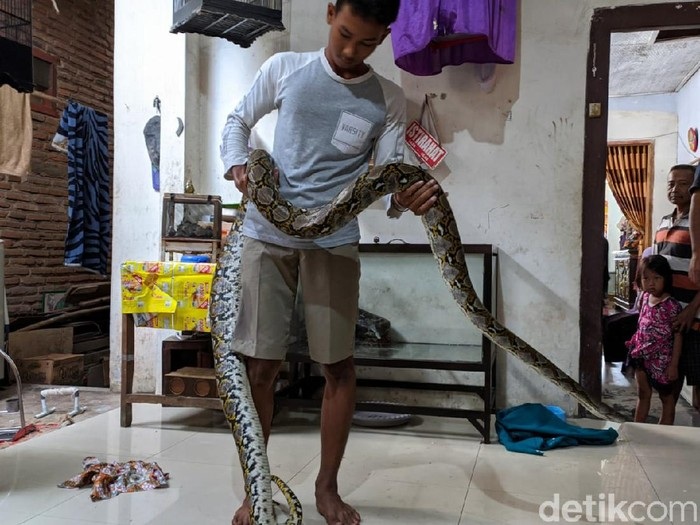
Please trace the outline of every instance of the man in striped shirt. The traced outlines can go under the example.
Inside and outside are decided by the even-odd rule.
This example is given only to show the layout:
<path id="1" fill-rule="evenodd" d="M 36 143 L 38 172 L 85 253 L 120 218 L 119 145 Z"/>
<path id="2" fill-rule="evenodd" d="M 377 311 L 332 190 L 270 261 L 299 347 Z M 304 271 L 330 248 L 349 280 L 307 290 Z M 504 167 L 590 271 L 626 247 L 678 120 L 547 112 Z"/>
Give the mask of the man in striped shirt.
<path id="1" fill-rule="evenodd" d="M 700 318 L 697 313 L 700 306 L 700 295 L 698 286 L 690 279 L 689 274 L 692 251 L 689 216 L 691 199 L 690 189 L 694 180 L 695 166 L 681 164 L 671 168 L 667 181 L 667 194 L 669 201 L 676 207 L 672 213 L 663 217 L 657 230 L 654 241 L 654 253 L 663 255 L 669 261 L 673 274 L 673 283 L 672 296 L 680 302 L 684 308 L 673 325 L 677 329 L 683 331 L 683 349 L 679 366 L 679 377 L 677 395 L 679 397 L 685 376 L 691 386 L 700 380 L 700 369 L 697 365 L 697 357 L 700 353 Z"/>

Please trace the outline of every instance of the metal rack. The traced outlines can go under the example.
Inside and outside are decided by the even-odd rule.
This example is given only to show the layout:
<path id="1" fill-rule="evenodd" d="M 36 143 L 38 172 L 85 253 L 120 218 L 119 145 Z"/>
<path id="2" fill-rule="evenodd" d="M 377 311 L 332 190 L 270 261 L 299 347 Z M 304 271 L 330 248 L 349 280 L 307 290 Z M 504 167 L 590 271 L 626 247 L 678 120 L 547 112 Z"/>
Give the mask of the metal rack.
<path id="1" fill-rule="evenodd" d="M 387 413 L 441 416 L 466 419 L 479 431 L 485 443 L 490 443 L 491 418 L 495 401 L 495 351 L 493 343 L 483 335 L 473 333 L 459 344 L 440 342 L 436 331 L 433 342 L 398 342 L 389 346 L 357 345 L 353 359 L 358 369 L 357 387 L 373 389 L 373 400 L 363 401 L 358 395 L 357 410 Z M 377 295 L 384 298 L 381 303 L 394 306 L 407 303 L 392 286 L 401 272 L 401 263 L 408 255 L 423 258 L 432 265 L 432 254 L 429 245 L 391 244 L 360 244 L 360 253 L 363 264 L 362 278 L 371 278 L 368 285 L 380 290 Z M 324 384 L 323 378 L 313 367 L 306 342 L 302 340 L 291 345 L 286 357 L 290 370 L 289 385 L 276 393 L 275 404 L 292 408 L 320 408 L 321 400 L 315 394 Z M 470 274 L 487 310 L 495 311 L 496 290 L 495 267 L 497 252 L 492 245 L 468 245 L 462 245 L 472 266 Z M 473 403 L 446 406 L 422 395 L 409 405 L 394 402 L 392 395 L 398 390 L 440 394 L 445 397 L 470 395 Z M 414 371 L 427 371 L 448 377 L 444 380 L 415 377 Z M 439 301 L 436 296 L 427 301 L 426 308 L 436 308 Z M 360 377 L 360 369 L 372 372 L 372 377 Z M 384 274 L 379 277 L 369 275 L 381 267 Z M 454 323 L 469 325 L 469 321 L 460 317 Z M 433 282 L 427 274 L 422 276 L 428 284 Z M 369 256 L 375 260 L 375 265 L 366 265 L 370 260 Z M 427 314 L 426 310 L 417 307 L 416 312 Z M 406 370 L 406 377 L 401 373 L 399 369 Z M 408 290 L 410 286 L 397 286 Z M 451 296 L 448 307 L 452 308 Z M 363 302 L 361 285 L 361 308 Z"/>

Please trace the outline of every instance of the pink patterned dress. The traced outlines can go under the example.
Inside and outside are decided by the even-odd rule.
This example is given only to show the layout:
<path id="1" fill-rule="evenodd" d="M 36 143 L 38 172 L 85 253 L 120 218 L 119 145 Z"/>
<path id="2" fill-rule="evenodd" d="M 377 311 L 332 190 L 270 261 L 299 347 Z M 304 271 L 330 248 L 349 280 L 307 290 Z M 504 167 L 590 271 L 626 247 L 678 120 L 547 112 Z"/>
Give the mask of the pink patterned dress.
<path id="1" fill-rule="evenodd" d="M 671 296 L 655 305 L 649 305 L 650 294 L 644 291 L 640 303 L 640 312 L 637 330 L 631 340 L 626 343 L 633 366 L 642 366 L 649 376 L 653 387 L 656 384 L 666 386 L 671 383 L 666 374 L 666 370 L 671 361 L 673 349 L 674 332 L 672 326 L 673 322 L 682 309 L 680 303 Z"/>

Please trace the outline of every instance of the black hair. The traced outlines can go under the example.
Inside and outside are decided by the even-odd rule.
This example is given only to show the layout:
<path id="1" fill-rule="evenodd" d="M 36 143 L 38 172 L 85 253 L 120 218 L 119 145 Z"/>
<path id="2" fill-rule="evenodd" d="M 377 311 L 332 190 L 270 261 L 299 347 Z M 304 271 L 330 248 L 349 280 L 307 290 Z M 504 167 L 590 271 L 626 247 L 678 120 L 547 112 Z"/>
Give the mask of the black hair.
<path id="1" fill-rule="evenodd" d="M 652 255 L 642 259 L 639 267 L 638 276 L 639 281 L 638 285 L 641 285 L 641 280 L 642 272 L 646 269 L 651 270 L 663 278 L 664 282 L 663 292 L 671 294 L 672 288 L 672 270 L 668 261 L 663 255 Z"/>
<path id="2" fill-rule="evenodd" d="M 336 11 L 340 11 L 343 6 L 347 5 L 352 8 L 353 12 L 358 16 L 366 20 L 371 20 L 387 27 L 395 21 L 398 15 L 400 0 L 336 0 L 335 6 Z"/>
<path id="3" fill-rule="evenodd" d="M 694 176 L 696 171 L 696 166 L 695 166 L 688 164 L 677 164 L 679 165 L 674 165 L 669 171 L 669 172 L 677 170 L 682 171 L 686 171 L 690 172 L 691 176 Z"/>

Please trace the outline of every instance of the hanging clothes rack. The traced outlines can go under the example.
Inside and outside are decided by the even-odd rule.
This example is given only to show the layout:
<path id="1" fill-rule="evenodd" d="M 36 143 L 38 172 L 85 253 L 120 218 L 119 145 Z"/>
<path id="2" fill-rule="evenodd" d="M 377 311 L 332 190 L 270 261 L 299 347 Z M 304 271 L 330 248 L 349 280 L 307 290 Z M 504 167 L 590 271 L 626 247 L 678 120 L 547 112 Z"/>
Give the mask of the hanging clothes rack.
<path id="1" fill-rule="evenodd" d="M 52 101 L 61 104 L 65 105 L 69 102 L 68 101 L 55 96 L 49 95 L 41 91 L 34 91 L 30 93 L 31 96 L 35 96 L 42 99 Z"/>

